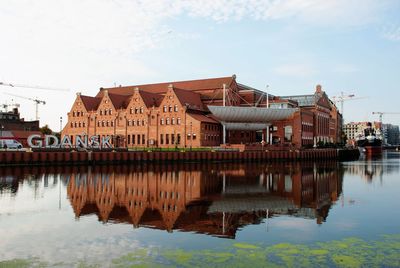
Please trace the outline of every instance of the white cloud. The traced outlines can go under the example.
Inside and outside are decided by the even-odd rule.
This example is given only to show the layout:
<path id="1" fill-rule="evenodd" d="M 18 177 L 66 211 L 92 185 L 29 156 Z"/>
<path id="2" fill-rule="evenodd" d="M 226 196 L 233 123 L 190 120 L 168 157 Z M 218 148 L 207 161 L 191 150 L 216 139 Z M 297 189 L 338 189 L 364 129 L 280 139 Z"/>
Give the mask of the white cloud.
<path id="1" fill-rule="evenodd" d="M 0 79 L 15 83 L 72 88 L 72 92 L 61 96 L 50 92 L 32 91 L 18 89 L 2 90 L 31 97 L 35 96 L 47 100 L 47 104 L 42 110 L 52 112 L 42 113 L 42 122 L 49 122 L 53 128 L 58 129 L 58 118 L 65 115 L 73 99 L 75 91 L 83 91 L 87 94 L 94 94 L 99 87 L 112 85 L 113 81 L 119 84 L 156 79 L 163 70 L 152 69 L 144 59 L 140 60 L 141 53 L 164 47 L 172 41 L 177 41 L 198 38 L 197 33 L 189 32 L 180 32 L 167 24 L 177 17 L 188 17 L 204 18 L 219 22 L 248 19 L 259 20 L 279 20 L 294 18 L 304 22 L 310 22 L 314 25 L 331 25 L 342 24 L 349 25 L 366 23 L 375 16 L 381 5 L 381 1 L 367 0 L 339 0 L 333 1 L 311 0 L 206 0 L 202 1 L 192 0 L 176 0 L 172 1 L 156 0 L 147 1 L 121 0 L 76 0 L 62 1 L 40 0 L 2 0 L 0 8 L 0 30 L 2 38 L 0 45 Z M 316 72 L 309 66 L 296 65 L 278 68 L 278 72 L 287 74 L 308 75 Z M 29 102 L 19 101 L 24 105 L 21 110 L 27 119 L 33 118 L 33 105 Z M 0 94 L 0 102 L 5 102 L 5 97 Z"/>
<path id="2" fill-rule="evenodd" d="M 317 74 L 317 69 L 313 66 L 311 64 L 303 63 L 287 63 L 289 64 L 284 64 L 277 67 L 273 70 L 275 74 L 283 76 L 295 77 L 304 78 L 313 76 Z"/>
<path id="3" fill-rule="evenodd" d="M 383 31 L 383 37 L 389 40 L 394 41 L 400 41 L 400 26 L 398 25 L 391 25 L 393 26 L 385 27 L 385 29 Z"/>

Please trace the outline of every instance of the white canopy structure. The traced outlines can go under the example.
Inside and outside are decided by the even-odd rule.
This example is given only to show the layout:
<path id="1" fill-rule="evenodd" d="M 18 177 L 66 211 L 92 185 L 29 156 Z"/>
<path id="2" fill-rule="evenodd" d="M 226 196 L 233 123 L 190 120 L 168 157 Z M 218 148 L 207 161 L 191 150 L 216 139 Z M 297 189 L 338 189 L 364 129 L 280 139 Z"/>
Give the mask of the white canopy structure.
<path id="1" fill-rule="evenodd" d="M 293 115 L 299 108 L 277 108 L 257 107 L 223 106 L 208 106 L 208 108 L 213 115 L 220 121 L 224 128 L 223 144 L 225 141 L 225 130 L 241 130 L 254 131 L 267 129 L 268 130 L 273 121 L 283 120 Z M 269 139 L 268 135 L 266 139 Z"/>
<path id="2" fill-rule="evenodd" d="M 245 123 L 269 123 L 273 121 L 282 120 L 287 118 L 294 114 L 299 108 L 277 108 L 255 107 L 250 107 L 228 106 L 207 106 L 213 115 L 223 122 L 238 123 L 238 122 Z"/>

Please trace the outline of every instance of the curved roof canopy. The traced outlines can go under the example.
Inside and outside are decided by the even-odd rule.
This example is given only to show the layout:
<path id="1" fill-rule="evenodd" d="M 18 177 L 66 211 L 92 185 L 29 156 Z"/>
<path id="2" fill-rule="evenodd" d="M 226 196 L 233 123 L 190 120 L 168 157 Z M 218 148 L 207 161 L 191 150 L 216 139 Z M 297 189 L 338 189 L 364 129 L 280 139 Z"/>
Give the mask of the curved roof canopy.
<path id="1" fill-rule="evenodd" d="M 271 122 L 285 119 L 293 115 L 299 108 L 282 108 L 274 109 L 276 108 L 256 107 L 250 107 L 228 106 L 208 106 L 208 108 L 215 117 L 229 130 L 257 130 L 264 129 L 271 124 Z"/>

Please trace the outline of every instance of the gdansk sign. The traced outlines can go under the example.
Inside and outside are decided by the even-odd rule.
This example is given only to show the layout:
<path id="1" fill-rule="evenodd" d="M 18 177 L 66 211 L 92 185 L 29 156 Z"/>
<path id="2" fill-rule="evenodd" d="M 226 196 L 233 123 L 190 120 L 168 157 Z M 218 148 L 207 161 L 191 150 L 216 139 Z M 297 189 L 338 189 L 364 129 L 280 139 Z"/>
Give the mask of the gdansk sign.
<path id="1" fill-rule="evenodd" d="M 99 136 L 90 136 L 85 135 L 79 136 L 80 135 L 75 136 L 75 147 L 72 143 L 72 140 L 70 136 L 66 135 L 59 140 L 57 136 L 51 135 L 45 135 L 43 140 L 41 135 L 36 134 L 28 137 L 27 141 L 29 146 L 32 148 L 75 148 L 73 147 L 89 149 L 92 148 L 96 149 L 107 148 L 112 148 L 111 141 L 111 136 L 104 136 L 99 141 Z"/>

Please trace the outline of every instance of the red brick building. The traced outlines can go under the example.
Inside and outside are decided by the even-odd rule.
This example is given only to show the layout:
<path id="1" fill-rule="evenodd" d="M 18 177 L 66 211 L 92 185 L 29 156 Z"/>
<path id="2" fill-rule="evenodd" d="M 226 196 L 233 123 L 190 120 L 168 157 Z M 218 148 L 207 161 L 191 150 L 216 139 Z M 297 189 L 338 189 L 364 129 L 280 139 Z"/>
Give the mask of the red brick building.
<path id="1" fill-rule="evenodd" d="M 302 95 L 313 100 L 308 106 L 304 104 L 299 96 L 280 98 L 242 84 L 238 83 L 235 75 L 228 77 L 163 83 L 111 88 L 101 88 L 96 97 L 84 96 L 78 93 L 75 101 L 68 115 L 68 122 L 61 135 L 70 135 L 74 144 L 77 136 L 85 135 L 112 136 L 112 140 L 115 146 L 132 148 L 151 147 L 177 147 L 181 148 L 200 147 L 216 147 L 223 143 L 228 144 L 286 144 L 298 147 L 314 144 L 315 138 L 328 141 L 335 118 L 331 117 L 332 105 L 325 93 L 319 87 L 314 95 Z M 238 121 L 226 121 L 210 111 L 211 107 L 238 107 L 228 116 Z M 247 113 L 249 119 L 237 119 L 237 115 Z M 260 114 L 257 118 L 252 115 L 256 113 Z"/>

